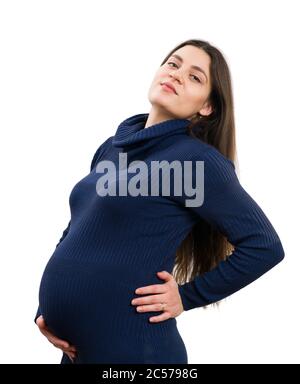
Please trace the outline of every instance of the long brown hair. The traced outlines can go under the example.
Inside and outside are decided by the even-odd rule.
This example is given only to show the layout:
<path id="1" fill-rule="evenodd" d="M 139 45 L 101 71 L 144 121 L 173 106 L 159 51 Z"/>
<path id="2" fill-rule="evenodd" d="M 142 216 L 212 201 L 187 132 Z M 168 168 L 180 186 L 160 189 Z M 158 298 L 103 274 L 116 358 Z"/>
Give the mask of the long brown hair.
<path id="1" fill-rule="evenodd" d="M 235 164 L 237 170 L 237 165 L 236 144 L 234 114 L 233 99 L 230 71 L 223 54 L 215 47 L 206 41 L 192 39 L 184 41 L 170 51 L 161 64 L 162 66 L 175 51 L 186 45 L 192 45 L 205 51 L 210 57 L 211 61 L 209 69 L 212 87 L 208 100 L 211 104 L 213 112 L 207 116 L 200 116 L 199 114 L 192 119 L 188 129 L 190 135 L 212 145 Z M 174 277 L 178 284 L 182 284 L 191 280 L 211 270 L 220 262 L 226 259 L 232 252 L 234 248 L 227 240 L 225 236 L 215 229 L 206 221 L 199 219 L 177 250 L 175 264 L 173 272 Z M 217 301 L 215 305 L 220 304 Z"/>

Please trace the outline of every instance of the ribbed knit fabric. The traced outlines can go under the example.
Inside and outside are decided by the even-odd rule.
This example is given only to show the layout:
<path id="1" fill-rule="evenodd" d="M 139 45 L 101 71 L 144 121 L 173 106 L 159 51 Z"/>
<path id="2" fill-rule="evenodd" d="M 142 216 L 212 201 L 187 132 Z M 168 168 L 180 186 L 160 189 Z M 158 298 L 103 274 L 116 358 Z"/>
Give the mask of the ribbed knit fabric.
<path id="1" fill-rule="evenodd" d="M 179 286 L 179 291 L 185 311 L 218 301 L 232 294 L 257 279 L 283 259 L 284 251 L 277 233 L 260 207 L 239 183 L 233 163 L 212 146 L 188 135 L 187 126 L 191 121 L 184 119 L 172 119 L 144 128 L 148 114 L 137 114 L 123 121 L 118 127 L 114 136 L 109 137 L 97 150 L 93 157 L 90 172 L 73 187 L 69 198 L 71 219 L 45 268 L 41 281 L 39 293 L 39 307 L 35 319 L 42 313 L 46 322 L 56 335 L 75 344 L 79 353 L 75 363 L 187 363 L 187 355 L 184 343 L 177 329 L 175 318 L 151 324 L 148 319 L 163 312 L 152 312 L 138 313 L 131 303 L 131 299 L 142 296 L 135 293 L 136 288 L 165 282 L 157 276 L 157 272 L 165 270 L 172 274 L 177 249 L 182 241 L 200 218 L 211 223 L 223 233 L 235 248 L 229 258 L 207 273 Z M 150 195 L 151 164 L 152 160 L 161 161 L 204 161 L 204 201 L 201 206 L 186 207 L 185 200 L 193 198 L 184 192 L 178 197 L 174 192 L 174 177 L 171 176 L 170 196 L 165 196 L 160 189 L 158 196 Z M 128 165 L 135 160 L 144 161 L 148 167 L 149 195 L 118 195 L 121 180 L 133 181 L 138 171 L 129 173 L 128 167 L 118 169 L 119 153 L 126 153 Z M 116 174 L 108 181 L 117 187 L 117 196 L 100 196 L 96 190 L 96 183 L 103 174 L 96 171 L 97 165 L 102 160 L 111 160 L 116 166 Z M 160 185 L 160 179 L 155 179 L 153 185 Z M 65 354 L 61 362 L 67 363 L 68 359 Z"/>

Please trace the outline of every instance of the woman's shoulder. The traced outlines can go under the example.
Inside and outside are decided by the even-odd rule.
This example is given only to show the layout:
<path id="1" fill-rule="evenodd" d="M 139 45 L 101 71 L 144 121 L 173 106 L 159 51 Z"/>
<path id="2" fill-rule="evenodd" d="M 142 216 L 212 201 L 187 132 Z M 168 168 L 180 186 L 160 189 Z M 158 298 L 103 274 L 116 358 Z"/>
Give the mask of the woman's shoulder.
<path id="1" fill-rule="evenodd" d="M 206 162 L 208 166 L 222 169 L 223 168 L 231 168 L 235 171 L 235 165 L 233 161 L 221 153 L 217 148 L 212 145 L 205 142 L 200 139 L 191 136 L 187 136 L 184 140 L 185 142 L 185 146 L 187 150 L 187 154 L 190 159 L 194 161 L 197 160 L 202 160 Z"/>
<path id="2" fill-rule="evenodd" d="M 196 138 L 190 137 L 187 142 L 189 149 L 186 153 L 186 158 L 192 161 L 193 164 L 197 164 L 197 161 L 203 161 L 204 177 L 205 190 L 211 193 L 214 191 L 220 191 L 226 185 L 233 184 L 238 186 L 239 181 L 234 162 L 221 153 L 217 148 Z"/>

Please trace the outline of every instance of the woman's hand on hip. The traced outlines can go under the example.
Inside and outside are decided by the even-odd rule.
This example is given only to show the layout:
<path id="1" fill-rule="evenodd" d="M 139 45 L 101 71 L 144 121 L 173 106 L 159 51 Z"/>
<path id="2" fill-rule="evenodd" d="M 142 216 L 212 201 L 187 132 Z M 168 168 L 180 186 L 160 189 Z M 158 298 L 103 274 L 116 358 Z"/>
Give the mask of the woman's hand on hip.
<path id="1" fill-rule="evenodd" d="M 178 285 L 174 278 L 172 274 L 171 274 L 166 271 L 158 272 L 158 277 L 166 281 L 166 284 L 161 284 L 151 285 L 143 287 L 136 289 L 135 294 L 150 294 L 150 296 L 144 296 L 139 298 L 135 298 L 130 303 L 137 306 L 136 310 L 140 313 L 146 312 L 159 311 L 165 311 L 161 314 L 150 318 L 150 322 L 157 322 L 162 321 L 179 316 L 184 310 L 180 294 L 179 295 Z"/>
<path id="2" fill-rule="evenodd" d="M 60 339 L 53 334 L 47 326 L 44 319 L 42 315 L 41 315 L 36 319 L 36 323 L 39 328 L 40 331 L 48 340 L 51 343 L 56 347 L 60 349 L 66 354 L 67 354 L 71 361 L 76 357 L 76 350 L 75 346 L 69 344 L 67 341 Z"/>

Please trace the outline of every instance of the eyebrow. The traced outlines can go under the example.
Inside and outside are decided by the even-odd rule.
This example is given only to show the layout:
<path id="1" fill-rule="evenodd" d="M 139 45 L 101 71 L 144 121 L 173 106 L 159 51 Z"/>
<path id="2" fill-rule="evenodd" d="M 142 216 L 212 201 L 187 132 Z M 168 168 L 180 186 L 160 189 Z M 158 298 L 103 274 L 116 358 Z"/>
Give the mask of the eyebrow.
<path id="1" fill-rule="evenodd" d="M 193 65 L 190 67 L 199 71 L 204 74 L 205 78 L 206 76 L 206 81 L 208 81 L 207 75 L 206 74 L 204 70 L 198 66 Z M 182 57 L 176 54 L 172 54 L 171 56 L 172 58 L 172 56 L 176 58 L 181 62 L 183 62 L 183 61 Z"/>

